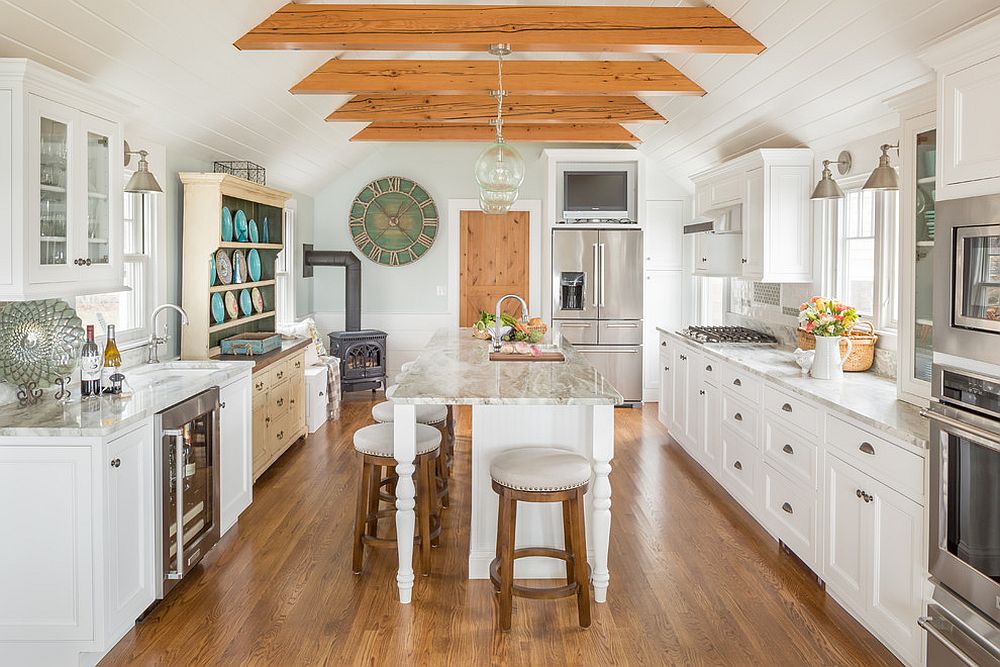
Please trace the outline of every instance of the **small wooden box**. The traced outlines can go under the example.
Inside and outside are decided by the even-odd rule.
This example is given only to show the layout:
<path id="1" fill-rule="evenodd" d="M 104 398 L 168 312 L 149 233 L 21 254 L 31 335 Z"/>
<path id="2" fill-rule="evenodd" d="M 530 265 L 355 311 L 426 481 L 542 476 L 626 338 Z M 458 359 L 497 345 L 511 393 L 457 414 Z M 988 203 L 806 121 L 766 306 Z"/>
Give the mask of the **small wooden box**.
<path id="1" fill-rule="evenodd" d="M 257 356 L 268 353 L 281 348 L 282 338 L 280 334 L 271 332 L 249 332 L 225 338 L 220 341 L 220 352 L 224 355 L 234 355 Z"/>

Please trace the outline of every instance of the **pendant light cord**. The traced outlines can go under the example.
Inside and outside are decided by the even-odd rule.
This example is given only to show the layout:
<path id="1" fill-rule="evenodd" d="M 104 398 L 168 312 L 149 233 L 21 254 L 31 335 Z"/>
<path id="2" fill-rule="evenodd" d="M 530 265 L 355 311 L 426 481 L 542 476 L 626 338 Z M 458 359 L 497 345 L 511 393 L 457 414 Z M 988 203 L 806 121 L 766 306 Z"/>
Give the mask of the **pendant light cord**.
<path id="1" fill-rule="evenodd" d="M 498 79 L 497 102 L 496 137 L 497 143 L 503 143 L 502 126 L 502 106 L 504 94 L 502 75 L 503 52 L 498 53 Z"/>

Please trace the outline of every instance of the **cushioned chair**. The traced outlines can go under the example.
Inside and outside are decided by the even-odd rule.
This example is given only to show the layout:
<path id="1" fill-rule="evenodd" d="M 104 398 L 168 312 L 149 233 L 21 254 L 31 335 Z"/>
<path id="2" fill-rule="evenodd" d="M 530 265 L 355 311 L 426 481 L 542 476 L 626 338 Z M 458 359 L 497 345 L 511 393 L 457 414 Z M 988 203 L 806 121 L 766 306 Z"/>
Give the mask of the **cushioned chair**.
<path id="1" fill-rule="evenodd" d="M 509 630 L 511 626 L 513 596 L 537 599 L 549 599 L 576 596 L 580 627 L 590 627 L 590 573 L 587 558 L 583 500 L 591 479 L 592 469 L 588 459 L 574 452 L 553 448 L 520 448 L 501 453 L 494 458 L 490 466 L 493 489 L 500 495 L 496 555 L 490 566 L 490 578 L 500 597 L 500 611 L 499 624 L 502 630 Z M 514 548 L 517 502 L 558 502 L 562 504 L 564 548 L 538 547 Z M 514 583 L 513 576 L 514 560 L 526 557 L 550 557 L 566 561 L 566 585 L 542 588 L 521 586 Z"/>
<path id="2" fill-rule="evenodd" d="M 378 520 L 394 516 L 394 508 L 380 509 L 380 500 L 395 500 L 388 496 L 382 496 L 380 489 L 387 479 L 382 476 L 383 468 L 391 470 L 397 465 L 393 455 L 394 426 L 390 422 L 362 427 L 354 433 L 354 447 L 362 459 L 362 473 L 357 500 L 354 536 L 352 569 L 355 574 L 362 572 L 364 547 L 395 548 L 397 540 L 378 536 Z M 440 521 L 432 516 L 432 491 L 435 487 L 434 478 L 434 466 L 440 452 L 441 432 L 432 426 L 417 423 L 415 472 L 417 529 L 414 540 L 421 554 L 421 569 L 424 575 L 430 574 L 430 546 L 440 533 Z"/>

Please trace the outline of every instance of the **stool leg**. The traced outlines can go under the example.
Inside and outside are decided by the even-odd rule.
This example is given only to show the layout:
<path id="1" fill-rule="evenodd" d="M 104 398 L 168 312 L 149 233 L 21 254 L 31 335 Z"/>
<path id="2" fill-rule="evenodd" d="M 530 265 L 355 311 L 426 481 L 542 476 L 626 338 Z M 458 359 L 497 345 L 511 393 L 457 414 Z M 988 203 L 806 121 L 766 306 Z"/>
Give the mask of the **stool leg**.
<path id="1" fill-rule="evenodd" d="M 444 493 L 440 499 L 440 503 L 443 508 L 448 508 L 450 504 L 448 489 L 448 481 L 449 475 L 446 456 L 442 450 L 435 462 L 436 473 L 436 477 L 440 479 L 444 487 Z M 438 485 L 435 483 L 435 491 Z"/>
<path id="2" fill-rule="evenodd" d="M 370 488 L 369 478 L 370 472 L 370 466 L 363 460 L 361 478 L 359 484 L 353 542 L 352 572 L 359 575 L 362 570 L 364 546 L 362 540 L 365 527 L 368 502 L 367 495 Z"/>
<path id="3" fill-rule="evenodd" d="M 432 473 L 429 459 L 425 458 L 420 462 L 420 472 L 416 475 L 418 483 L 417 496 L 417 516 L 420 536 L 421 568 L 423 576 L 428 576 L 430 572 L 430 552 L 431 548 L 430 527 L 431 496 L 434 492 L 434 486 L 427 483 L 432 480 Z"/>
<path id="4" fill-rule="evenodd" d="M 380 507 L 379 494 L 379 486 L 382 474 L 382 466 L 371 464 L 368 466 L 369 472 L 368 483 L 369 487 L 368 504 L 368 509 L 369 519 L 367 525 L 367 534 L 373 537 L 377 537 L 378 527 L 378 522 L 377 513 Z"/>
<path id="5" fill-rule="evenodd" d="M 564 500 L 562 503 L 562 511 L 564 538 L 564 550 L 571 555 L 575 554 L 573 546 L 574 544 L 573 536 L 574 532 L 573 512 L 573 508 L 570 501 Z M 566 574 L 567 584 L 572 584 L 575 580 L 575 561 L 572 559 L 566 561 Z"/>
<path id="6" fill-rule="evenodd" d="M 427 478 L 427 486 L 429 490 L 431 514 L 437 517 L 439 522 L 442 520 L 441 504 L 437 496 L 437 477 L 435 472 L 437 460 L 432 463 L 429 462 L 425 468 L 426 472 L 424 473 Z M 431 539 L 431 547 L 436 547 L 440 546 L 440 535 Z"/>
<path id="7" fill-rule="evenodd" d="M 500 596 L 500 624 L 501 630 L 507 631 L 511 629 L 514 574 L 514 558 L 516 527 L 516 502 L 506 494 L 502 494 L 502 501 L 506 506 L 504 513 L 507 519 L 503 525 L 500 571 L 500 581 L 501 585 Z"/>
<path id="8" fill-rule="evenodd" d="M 498 499 L 498 515 L 497 526 L 496 547 L 495 556 L 499 560 L 498 575 L 501 582 L 504 576 L 502 558 L 504 531 L 508 521 L 507 510 L 507 506 L 502 495 Z M 501 589 L 498 582 L 495 586 L 495 592 L 499 593 Z"/>
<path id="9" fill-rule="evenodd" d="M 574 534 L 573 539 L 575 574 L 577 586 L 577 596 L 579 623 L 581 627 L 586 628 L 591 625 L 590 592 L 590 582 L 588 574 L 586 542 L 583 501 L 583 492 L 579 490 L 574 499 L 570 501 L 573 506 L 572 511 Z"/>

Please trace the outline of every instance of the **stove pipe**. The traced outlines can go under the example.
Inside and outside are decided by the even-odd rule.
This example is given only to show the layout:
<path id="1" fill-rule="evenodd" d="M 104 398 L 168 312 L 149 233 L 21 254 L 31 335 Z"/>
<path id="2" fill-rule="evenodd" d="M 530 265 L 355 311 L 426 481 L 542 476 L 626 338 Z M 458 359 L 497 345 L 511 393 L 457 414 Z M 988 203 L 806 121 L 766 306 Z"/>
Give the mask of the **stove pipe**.
<path id="1" fill-rule="evenodd" d="M 303 277 L 313 277 L 313 267 L 318 266 L 344 267 L 346 271 L 345 294 L 345 331 L 359 331 L 361 327 L 361 263 L 357 256 L 351 251 L 336 251 L 314 250 L 313 244 L 303 244 Z"/>

